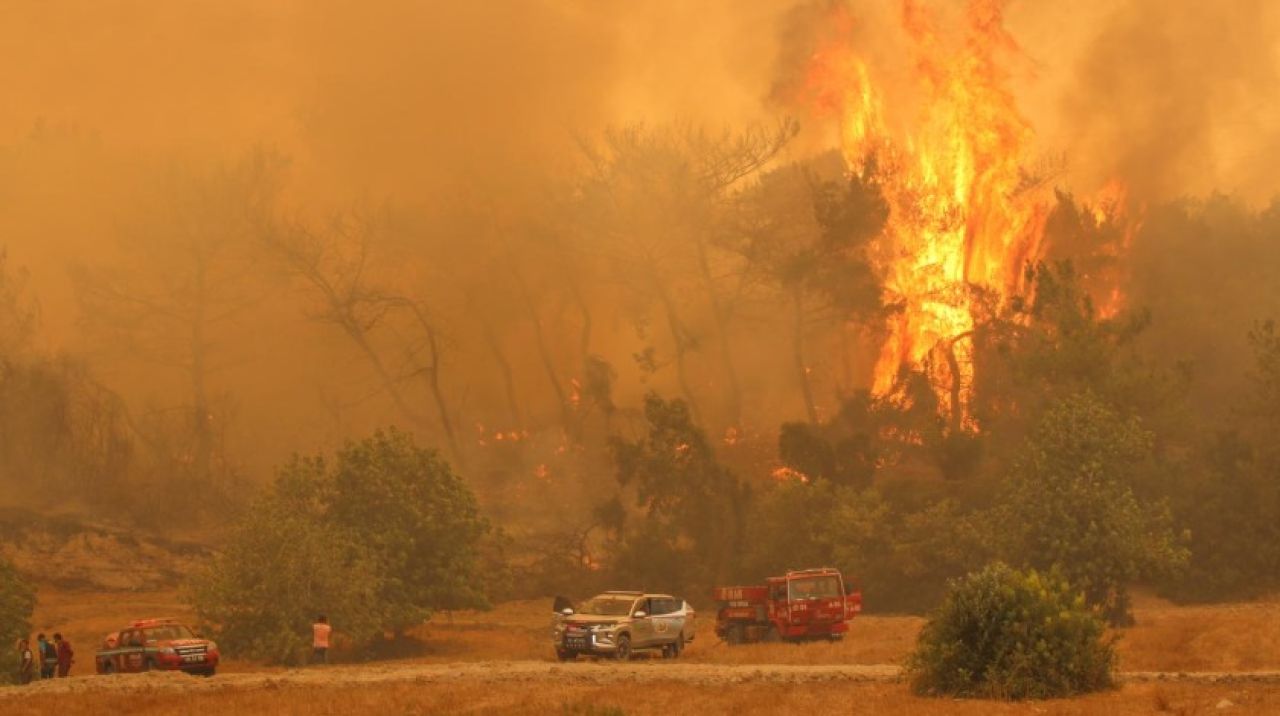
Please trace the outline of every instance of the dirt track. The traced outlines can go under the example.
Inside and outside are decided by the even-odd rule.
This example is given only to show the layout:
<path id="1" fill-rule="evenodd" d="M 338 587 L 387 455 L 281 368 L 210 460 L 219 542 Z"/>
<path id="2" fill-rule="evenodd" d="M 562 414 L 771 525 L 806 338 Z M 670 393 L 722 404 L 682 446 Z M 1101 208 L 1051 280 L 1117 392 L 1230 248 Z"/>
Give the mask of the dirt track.
<path id="1" fill-rule="evenodd" d="M 131 691 L 150 692 L 244 690 L 316 686 L 352 686 L 397 683 L 427 684 L 478 683 L 511 684 L 569 683 L 583 685 L 604 685 L 620 683 L 675 682 L 698 686 L 714 686 L 751 683 L 788 684 L 819 682 L 885 683 L 899 680 L 902 670 L 896 665 L 727 665 L 656 662 L 620 664 L 608 662 L 560 664 L 535 661 L 494 661 L 447 664 L 395 664 L 327 667 L 273 672 L 224 674 L 209 679 L 168 672 L 105 676 L 86 676 L 40 682 L 25 687 L 0 690 L 0 699 L 60 693 Z M 1212 683 L 1246 682 L 1280 684 L 1280 671 L 1251 672 L 1122 672 L 1120 680 L 1132 682 L 1155 681 Z"/>

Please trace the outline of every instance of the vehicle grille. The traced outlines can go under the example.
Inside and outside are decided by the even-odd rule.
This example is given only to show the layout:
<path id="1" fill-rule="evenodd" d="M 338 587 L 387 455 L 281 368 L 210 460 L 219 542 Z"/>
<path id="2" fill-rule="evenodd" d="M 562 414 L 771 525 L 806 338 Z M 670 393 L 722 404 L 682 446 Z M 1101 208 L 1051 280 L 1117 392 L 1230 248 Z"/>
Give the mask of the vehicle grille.
<path id="1" fill-rule="evenodd" d="M 176 653 L 184 662 L 200 662 L 205 660 L 207 647 L 204 645 L 195 645 L 193 646 L 186 646 L 174 648 Z"/>
<path id="2" fill-rule="evenodd" d="M 564 644 L 565 648 L 579 650 L 584 650 L 589 649 L 592 643 L 591 634 L 587 628 L 570 626 L 565 632 L 564 637 Z"/>

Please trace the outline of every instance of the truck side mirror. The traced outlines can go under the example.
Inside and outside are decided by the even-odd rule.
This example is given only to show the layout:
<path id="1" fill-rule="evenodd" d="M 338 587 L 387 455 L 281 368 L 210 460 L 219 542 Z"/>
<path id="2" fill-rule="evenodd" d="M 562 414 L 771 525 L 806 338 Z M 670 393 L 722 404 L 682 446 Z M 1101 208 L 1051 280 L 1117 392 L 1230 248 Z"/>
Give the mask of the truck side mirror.
<path id="1" fill-rule="evenodd" d="M 634 613 L 633 618 L 643 618 L 647 616 L 647 612 L 640 610 Z"/>

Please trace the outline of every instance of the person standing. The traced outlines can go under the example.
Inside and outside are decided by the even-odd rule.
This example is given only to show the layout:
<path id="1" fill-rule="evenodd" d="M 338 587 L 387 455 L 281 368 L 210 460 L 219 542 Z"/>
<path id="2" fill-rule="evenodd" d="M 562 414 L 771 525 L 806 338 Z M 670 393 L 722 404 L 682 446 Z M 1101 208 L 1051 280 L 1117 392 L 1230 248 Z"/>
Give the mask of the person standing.
<path id="1" fill-rule="evenodd" d="M 313 646 L 312 663 L 317 663 L 328 664 L 327 654 L 330 646 L 331 625 L 328 624 L 326 615 L 319 615 L 313 625 Z"/>
<path id="2" fill-rule="evenodd" d="M 63 639 L 61 633 L 54 633 L 54 642 L 56 646 L 57 662 L 57 677 L 62 678 L 67 677 L 71 667 L 74 662 L 74 652 L 69 642 Z"/>
<path id="3" fill-rule="evenodd" d="M 35 660 L 27 638 L 22 638 L 19 642 L 18 646 L 19 656 L 19 684 L 30 684 L 34 674 Z"/>
<path id="4" fill-rule="evenodd" d="M 37 655 L 40 660 L 40 679 L 46 679 L 53 678 L 57 664 L 57 650 L 53 643 L 48 639 L 44 633 L 39 633 L 37 639 Z"/>

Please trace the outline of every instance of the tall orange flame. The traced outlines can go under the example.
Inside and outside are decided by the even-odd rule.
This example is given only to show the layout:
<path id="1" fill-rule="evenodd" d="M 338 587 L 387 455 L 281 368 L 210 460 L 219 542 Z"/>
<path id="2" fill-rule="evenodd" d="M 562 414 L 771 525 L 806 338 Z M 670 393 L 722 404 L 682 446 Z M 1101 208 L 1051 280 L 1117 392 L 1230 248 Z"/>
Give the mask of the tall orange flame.
<path id="1" fill-rule="evenodd" d="M 902 0 L 901 21 L 913 54 L 913 78 L 921 100 L 918 112 L 893 124 L 907 129 L 890 131 L 882 93 L 872 82 L 867 63 L 854 51 L 842 29 L 853 21 L 842 11 L 831 20 L 837 30 L 812 58 L 807 79 L 809 93 L 839 118 L 844 156 L 853 168 L 875 161 L 891 214 L 878 255 L 888 291 L 902 310 L 895 314 L 875 369 L 874 390 L 882 393 L 891 389 L 902 365 L 924 366 L 937 388 L 959 398 L 960 404 L 949 406 L 954 416 L 962 416 L 972 382 L 973 367 L 966 341 L 974 326 L 975 296 L 984 290 L 1005 298 L 1020 291 L 1026 263 L 1039 257 L 1051 197 L 1023 171 L 1034 133 L 1007 86 L 1008 78 L 997 61 L 997 53 L 1018 51 L 1017 45 L 1004 29 L 1001 0 L 972 0 L 967 4 L 960 42 L 944 42 L 934 26 L 931 11 L 917 0 Z"/>

